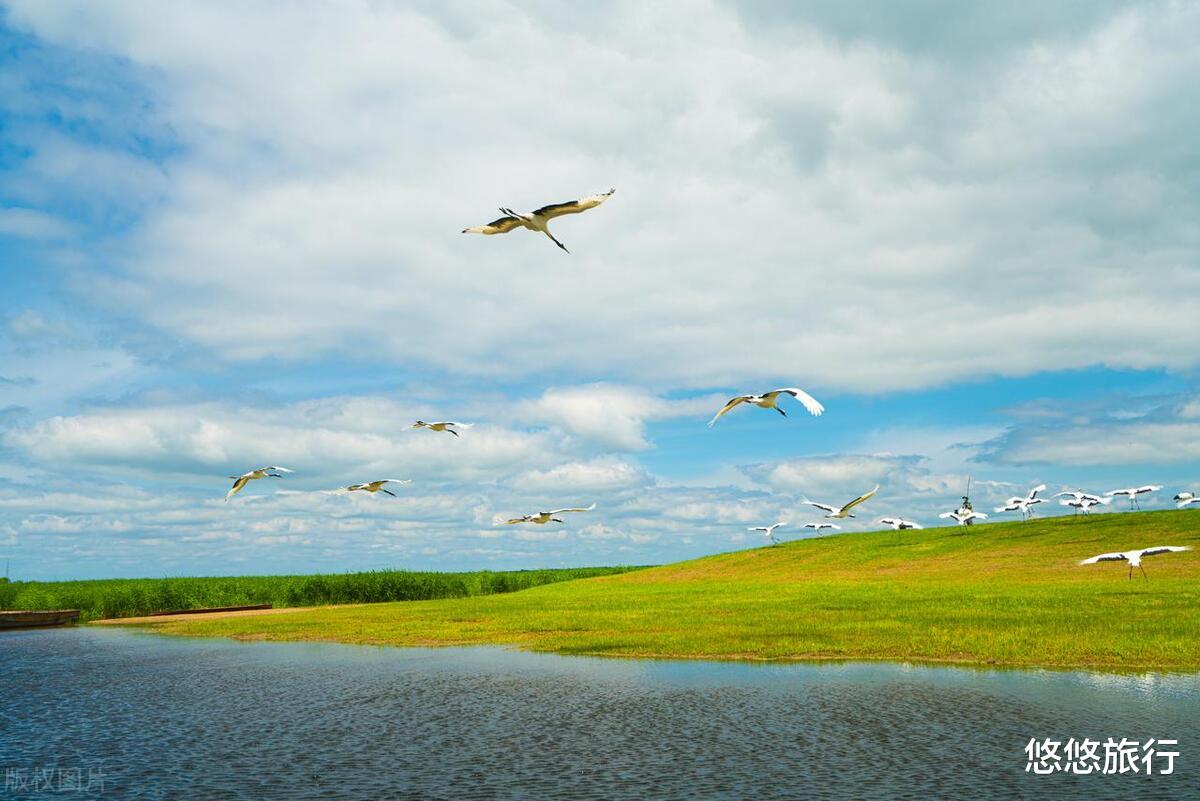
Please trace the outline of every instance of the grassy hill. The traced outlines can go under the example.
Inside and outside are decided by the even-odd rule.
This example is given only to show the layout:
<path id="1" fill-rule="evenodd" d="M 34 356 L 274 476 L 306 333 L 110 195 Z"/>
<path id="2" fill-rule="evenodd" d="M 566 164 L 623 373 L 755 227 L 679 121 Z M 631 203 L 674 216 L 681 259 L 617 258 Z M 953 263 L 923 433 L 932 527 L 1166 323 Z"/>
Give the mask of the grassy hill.
<path id="1" fill-rule="evenodd" d="M 559 583 L 505 595 L 324 609 L 270 617 L 178 622 L 155 626 L 164 633 L 278 640 L 319 640 L 386 645 L 510 644 L 541 651 L 622 656 L 784 660 L 813 659 L 883 659 L 1070 668 L 1200 670 L 1200 514 L 1193 510 L 1118 514 L 912 531 L 844 534 L 725 554 L 619 575 Z M 1163 544 L 1190 545 L 1198 550 L 1147 559 L 1148 579 L 1128 580 L 1124 562 L 1079 567 L 1078 560 L 1098 553 Z"/>

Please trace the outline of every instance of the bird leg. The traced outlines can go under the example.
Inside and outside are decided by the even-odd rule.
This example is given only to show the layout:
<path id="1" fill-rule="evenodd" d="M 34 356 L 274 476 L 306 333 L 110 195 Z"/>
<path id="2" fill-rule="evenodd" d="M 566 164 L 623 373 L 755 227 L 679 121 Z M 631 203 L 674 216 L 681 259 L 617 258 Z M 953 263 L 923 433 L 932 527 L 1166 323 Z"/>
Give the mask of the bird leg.
<path id="1" fill-rule="evenodd" d="M 394 493 L 388 490 L 381 488 L 381 492 L 382 491 L 389 495 L 393 497 L 397 497 Z"/>
<path id="2" fill-rule="evenodd" d="M 542 231 L 560 248 L 569 254 L 570 251 L 546 229 Z"/>
<path id="3" fill-rule="evenodd" d="M 778 407 L 774 407 L 782 416 L 787 417 L 787 413 L 782 408 Z"/>
<path id="4" fill-rule="evenodd" d="M 1145 580 L 1148 582 L 1148 577 L 1145 572 L 1144 567 L 1144 566 L 1139 565 L 1139 569 L 1140 569 Z"/>

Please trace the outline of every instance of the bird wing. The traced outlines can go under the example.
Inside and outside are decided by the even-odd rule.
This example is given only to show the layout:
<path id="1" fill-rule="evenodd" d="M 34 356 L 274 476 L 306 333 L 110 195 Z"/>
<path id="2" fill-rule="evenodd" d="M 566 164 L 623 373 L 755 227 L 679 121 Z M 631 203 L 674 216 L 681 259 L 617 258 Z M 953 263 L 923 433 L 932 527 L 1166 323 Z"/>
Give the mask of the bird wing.
<path id="1" fill-rule="evenodd" d="M 738 405 L 747 401 L 750 396 L 744 395 L 740 395 L 733 398 L 709 421 L 708 426 L 712 427 L 718 419 Z"/>
<path id="2" fill-rule="evenodd" d="M 812 416 L 819 416 L 824 412 L 824 407 L 814 398 L 806 392 L 798 388 L 782 388 L 766 393 L 765 397 L 770 398 L 777 397 L 780 393 L 785 393 L 790 395 L 797 399 Z"/>
<path id="3" fill-rule="evenodd" d="M 894 518 L 887 517 L 881 518 L 876 521 L 878 524 L 889 525 L 893 525 L 898 521 Z"/>
<path id="4" fill-rule="evenodd" d="M 1093 564 L 1100 562 L 1111 561 L 1126 561 L 1128 558 L 1125 553 L 1116 552 L 1118 553 L 1108 553 L 1099 555 L 1083 560 L 1078 564 L 1082 565 Z"/>
<path id="5" fill-rule="evenodd" d="M 1187 546 L 1158 546 L 1144 549 L 1140 552 L 1143 557 L 1170 552 L 1182 552 L 1192 550 Z"/>
<path id="6" fill-rule="evenodd" d="M 946 519 L 952 519 L 959 520 L 959 517 L 956 512 L 945 512 L 938 515 L 939 518 Z"/>
<path id="7" fill-rule="evenodd" d="M 1067 492 L 1066 491 L 1057 493 L 1052 496 L 1056 498 L 1066 496 L 1078 497 L 1079 494 L 1075 492 Z"/>
<path id="8" fill-rule="evenodd" d="M 874 496 L 879 491 L 879 485 L 876 485 L 874 489 L 867 493 L 853 500 L 844 506 L 840 511 L 844 512 L 849 510 L 855 506 L 864 502 Z"/>
<path id="9" fill-rule="evenodd" d="M 265 471 L 277 471 L 286 473 L 290 473 L 294 472 L 294 471 L 285 467 L 277 466 L 267 466 L 269 467 L 260 468 L 260 470 Z"/>
<path id="10" fill-rule="evenodd" d="M 803 503 L 825 511 L 831 513 L 838 511 L 837 507 L 817 502 L 813 502 L 808 500 L 804 500 Z"/>
<path id="11" fill-rule="evenodd" d="M 987 513 L 976 512 L 972 512 L 970 517 L 975 517 L 983 519 L 987 519 L 988 517 Z"/>
<path id="12" fill-rule="evenodd" d="M 1038 493 L 1046 489 L 1046 484 L 1041 484 L 1029 491 L 1027 495 L 1027 499 L 1031 500 L 1037 497 Z"/>
<path id="13" fill-rule="evenodd" d="M 234 495 L 241 491 L 249 480 L 248 476 L 243 475 L 235 480 L 231 488 L 226 494 L 225 499 L 227 501 Z"/>
<path id="14" fill-rule="evenodd" d="M 1146 485 L 1136 489 L 1136 492 L 1140 494 L 1141 493 L 1156 492 L 1162 489 L 1162 485 Z"/>
<path id="15" fill-rule="evenodd" d="M 527 522 L 529 518 L 527 517 L 523 517 L 517 518 L 507 520 L 505 524 L 517 524 Z"/>
<path id="16" fill-rule="evenodd" d="M 918 523 L 909 521 L 909 525 L 914 529 L 923 529 L 922 525 Z"/>
<path id="17" fill-rule="evenodd" d="M 476 233 L 488 235 L 501 234 L 507 233 L 514 229 L 524 225 L 523 221 L 516 217 L 507 215 L 483 225 L 463 229 L 462 233 Z"/>
<path id="18" fill-rule="evenodd" d="M 547 205 L 533 211 L 534 215 L 540 216 L 548 220 L 568 214 L 575 214 L 595 207 L 603 203 L 614 193 L 616 189 L 611 189 L 607 192 L 577 200 Z"/>
<path id="19" fill-rule="evenodd" d="M 589 507 L 583 508 L 568 508 L 558 509 L 541 513 L 544 515 L 552 515 L 571 512 L 586 512 L 594 510 L 597 504 L 593 503 Z"/>
<path id="20" fill-rule="evenodd" d="M 1118 495 L 1130 495 L 1135 494 L 1136 490 L 1128 489 L 1121 489 L 1110 491 L 1105 493 L 1105 496 L 1110 497 L 1114 497 Z"/>
<path id="21" fill-rule="evenodd" d="M 411 483 L 411 480 L 391 479 L 383 479 L 377 481 L 369 482 L 369 486 L 375 487 L 376 489 L 381 488 L 383 484 L 390 483 L 396 483 L 402 485 Z"/>

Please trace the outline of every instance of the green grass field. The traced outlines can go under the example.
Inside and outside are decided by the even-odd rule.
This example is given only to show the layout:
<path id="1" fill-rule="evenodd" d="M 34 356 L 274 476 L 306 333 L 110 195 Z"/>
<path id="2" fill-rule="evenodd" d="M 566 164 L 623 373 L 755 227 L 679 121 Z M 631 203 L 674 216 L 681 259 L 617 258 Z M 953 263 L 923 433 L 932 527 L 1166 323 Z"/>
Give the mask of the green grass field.
<path id="1" fill-rule="evenodd" d="M 483 571 L 456 573 L 386 571 L 317 575 L 92 580 L 88 581 L 0 583 L 0 609 L 80 609 L 83 620 L 137 616 L 167 610 L 190 609 L 270 603 L 279 607 L 459 598 L 517 591 L 555 582 L 614 574 L 637 568 L 601 567 L 497 572 Z"/>
<path id="2" fill-rule="evenodd" d="M 1103 552 L 1164 544 L 1200 545 L 1200 514 L 1193 511 L 1114 514 L 918 531 L 838 535 L 731 553 L 624 574 L 555 584 L 512 594 L 319 610 L 267 617 L 167 623 L 153 627 L 163 633 L 276 640 L 316 640 L 385 645 L 510 644 L 539 651 L 620 656 L 779 660 L 879 659 L 1117 670 L 1195 670 L 1200 668 L 1200 550 L 1148 558 L 1149 580 L 1128 580 L 1124 562 L 1079 567 L 1078 560 Z"/>

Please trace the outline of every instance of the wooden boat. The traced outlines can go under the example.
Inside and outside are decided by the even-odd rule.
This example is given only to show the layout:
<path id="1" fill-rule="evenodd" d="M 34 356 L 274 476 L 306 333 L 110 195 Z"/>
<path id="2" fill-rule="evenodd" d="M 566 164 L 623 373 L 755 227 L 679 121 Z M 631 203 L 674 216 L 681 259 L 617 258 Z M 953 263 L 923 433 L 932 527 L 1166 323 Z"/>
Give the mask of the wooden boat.
<path id="1" fill-rule="evenodd" d="M 270 609 L 274 607 L 271 603 L 262 604 L 209 608 L 200 608 L 176 610 L 163 611 L 148 613 L 147 616 L 181 615 L 188 614 L 200 614 L 222 612 L 244 611 Z"/>
<path id="2" fill-rule="evenodd" d="M 76 622 L 80 615 L 80 610 L 0 610 L 0 629 L 52 626 L 63 625 Z"/>

